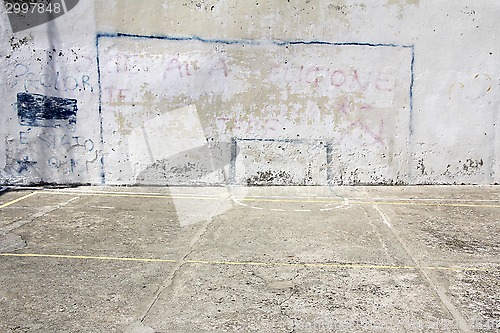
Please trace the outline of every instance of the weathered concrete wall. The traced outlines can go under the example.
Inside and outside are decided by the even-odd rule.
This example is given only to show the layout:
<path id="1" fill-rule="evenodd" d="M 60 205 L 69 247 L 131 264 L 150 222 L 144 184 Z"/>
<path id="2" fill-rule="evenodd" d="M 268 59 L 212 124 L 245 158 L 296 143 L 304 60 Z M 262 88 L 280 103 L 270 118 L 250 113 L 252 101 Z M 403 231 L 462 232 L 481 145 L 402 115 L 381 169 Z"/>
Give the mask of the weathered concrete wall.
<path id="1" fill-rule="evenodd" d="M 269 4 L 258 1 L 131 1 L 81 1 L 73 10 L 51 22 L 13 34 L 5 14 L 0 21 L 1 115 L 0 166 L 2 183 L 34 183 L 38 182 L 113 184 L 274 184 L 278 185 L 465 183 L 490 184 L 500 182 L 500 168 L 496 156 L 500 154 L 499 109 L 499 89 L 500 47 L 495 40 L 500 31 L 500 3 L 489 1 L 422 1 L 414 0 L 360 1 L 275 1 Z"/>

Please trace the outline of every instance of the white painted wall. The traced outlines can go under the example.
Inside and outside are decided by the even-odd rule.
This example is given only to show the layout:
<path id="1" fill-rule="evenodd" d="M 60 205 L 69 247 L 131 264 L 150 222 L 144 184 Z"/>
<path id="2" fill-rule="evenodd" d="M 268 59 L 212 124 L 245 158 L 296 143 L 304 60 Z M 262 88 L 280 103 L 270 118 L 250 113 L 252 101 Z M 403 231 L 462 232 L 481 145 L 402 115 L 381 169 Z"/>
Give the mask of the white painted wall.
<path id="1" fill-rule="evenodd" d="M 81 1 L 71 12 L 44 25 L 13 34 L 4 13 L 0 20 L 0 94 L 0 182 L 5 184 L 66 183 L 175 185 L 180 184 L 316 185 L 337 184 L 491 184 L 500 182 L 499 92 L 500 47 L 495 40 L 500 31 L 500 4 L 493 1 L 398 0 L 376 1 L 248 1 L 210 0 L 160 1 Z M 76 124 L 56 121 L 58 127 L 28 126 L 19 116 L 17 94 L 23 92 L 77 100 Z M 41 122 L 45 125 L 54 125 L 54 121 Z"/>

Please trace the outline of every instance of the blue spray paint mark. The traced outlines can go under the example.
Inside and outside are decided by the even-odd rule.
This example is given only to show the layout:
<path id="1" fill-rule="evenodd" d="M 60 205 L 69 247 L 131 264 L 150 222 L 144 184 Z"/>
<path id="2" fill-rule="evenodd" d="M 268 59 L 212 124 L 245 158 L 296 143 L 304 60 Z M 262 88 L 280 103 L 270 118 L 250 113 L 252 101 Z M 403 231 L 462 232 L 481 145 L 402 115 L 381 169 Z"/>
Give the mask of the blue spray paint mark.
<path id="1" fill-rule="evenodd" d="M 173 41 L 199 41 L 205 43 L 212 43 L 230 45 L 237 45 L 250 44 L 257 45 L 262 44 L 258 41 L 254 40 L 231 40 L 211 39 L 207 39 L 196 36 L 177 37 L 165 35 L 140 35 L 136 34 L 116 33 L 100 33 L 96 35 L 98 39 L 103 37 L 114 38 L 123 38 L 146 39 L 166 40 Z"/>
<path id="2" fill-rule="evenodd" d="M 28 93 L 23 92 L 17 94 L 17 111 L 20 124 L 24 126 L 43 127 L 60 127 L 66 125 L 72 125 L 76 124 L 77 104 L 77 100 L 46 96 L 45 95 Z"/>
<path id="3" fill-rule="evenodd" d="M 180 36 L 158 35 L 145 35 L 121 33 L 96 33 L 97 63 L 99 90 L 99 110 L 100 126 L 101 144 L 102 152 L 104 146 L 102 108 L 102 94 L 100 65 L 99 44 L 100 38 L 120 38 L 145 39 L 175 41 L 197 41 L 205 43 L 229 45 L 266 45 L 273 44 L 277 46 L 298 45 L 315 45 L 348 46 L 373 47 L 407 48 L 411 49 L 412 54 L 411 63 L 411 78 L 409 96 L 410 108 L 409 123 L 409 140 L 412 141 L 413 131 L 413 98 L 414 76 L 414 64 L 415 58 L 414 45 L 410 44 L 377 43 L 363 42 L 332 42 L 316 40 L 297 40 L 293 41 L 275 40 L 265 40 L 261 41 L 257 40 L 241 39 L 232 40 L 228 39 L 209 39 L 196 36 Z M 237 149 L 237 141 L 272 141 L 294 143 L 302 143 L 301 140 L 287 139 L 282 140 L 259 138 L 232 138 L 232 153 L 229 170 L 229 183 L 235 184 L 236 153 Z M 101 154 L 101 173 L 102 183 L 105 184 L 105 171 L 104 156 Z M 327 151 L 327 160 L 329 155 L 331 163 L 332 148 L 331 144 L 325 144 Z M 329 182 L 332 178 L 332 169 L 327 176 Z"/>
<path id="4" fill-rule="evenodd" d="M 28 169 L 38 163 L 34 161 L 32 161 L 26 156 L 22 159 L 24 160 L 19 160 L 16 162 L 20 165 L 19 166 L 18 172 L 21 173 L 25 171 L 29 171 Z"/>
<path id="5" fill-rule="evenodd" d="M 344 46 L 357 46 L 380 47 L 411 48 L 413 48 L 413 45 L 402 44 L 380 43 L 358 42 L 334 42 L 315 40 L 308 41 L 306 40 L 284 41 L 278 40 L 264 40 L 238 39 L 230 40 L 232 39 L 209 39 L 196 36 L 180 36 L 158 35 L 145 35 L 121 33 L 98 33 L 96 38 L 124 38 L 147 39 L 151 39 L 175 41 L 199 41 L 205 43 L 212 43 L 230 45 L 241 45 L 245 44 L 256 45 L 263 45 L 271 43 L 278 46 L 295 45 L 321 45 Z"/>
<path id="6" fill-rule="evenodd" d="M 98 112 L 100 124 L 100 142 L 101 154 L 100 161 L 101 185 L 105 185 L 106 181 L 104 164 L 104 156 L 102 152 L 104 151 L 104 137 L 103 128 L 102 105 L 102 96 L 101 73 L 100 67 L 99 44 L 99 40 L 100 36 L 98 34 L 96 37 L 96 52 L 98 77 L 99 97 L 99 101 Z"/>

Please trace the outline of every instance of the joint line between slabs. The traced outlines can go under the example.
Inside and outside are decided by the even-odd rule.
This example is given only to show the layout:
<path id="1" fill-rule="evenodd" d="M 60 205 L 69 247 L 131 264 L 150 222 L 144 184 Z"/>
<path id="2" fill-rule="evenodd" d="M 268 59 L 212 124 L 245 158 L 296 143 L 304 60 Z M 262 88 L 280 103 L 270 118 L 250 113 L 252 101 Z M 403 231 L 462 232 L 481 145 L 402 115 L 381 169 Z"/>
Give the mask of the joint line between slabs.
<path id="1" fill-rule="evenodd" d="M 398 231 L 391 223 L 389 219 L 379 207 L 375 201 L 372 201 L 372 205 L 382 220 L 382 222 L 390 231 L 404 250 L 411 260 L 415 263 L 418 270 L 436 294 L 436 295 L 440 300 L 444 307 L 446 307 L 450 314 L 458 324 L 460 332 L 472 332 L 467 321 L 458 309 L 453 303 L 443 287 L 431 273 L 431 269 L 420 265 L 413 251 L 408 247 Z"/>

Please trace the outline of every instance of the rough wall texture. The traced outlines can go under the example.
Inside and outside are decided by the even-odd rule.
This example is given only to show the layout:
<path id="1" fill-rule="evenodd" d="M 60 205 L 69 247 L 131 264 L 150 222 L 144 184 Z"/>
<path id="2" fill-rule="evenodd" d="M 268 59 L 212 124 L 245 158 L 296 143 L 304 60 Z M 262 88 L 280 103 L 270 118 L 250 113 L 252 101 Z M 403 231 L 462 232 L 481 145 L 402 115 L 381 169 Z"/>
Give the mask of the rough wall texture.
<path id="1" fill-rule="evenodd" d="M 499 83 L 500 47 L 495 37 L 500 34 L 500 3 L 488 0 L 474 1 L 396 0 L 376 1 L 306 1 L 288 0 L 267 2 L 242 0 L 106 1 L 83 1 L 63 16 L 40 26 L 13 33 L 6 15 L 0 17 L 0 111 L 0 182 L 6 184 L 65 183 L 177 185 L 181 184 L 304 185 L 399 184 L 445 183 L 491 184 L 500 182 Z"/>

